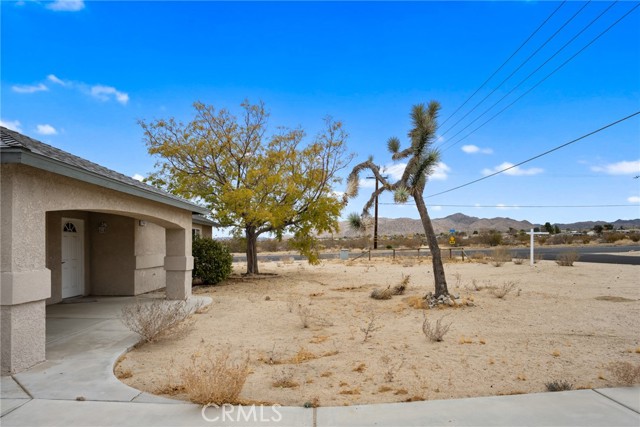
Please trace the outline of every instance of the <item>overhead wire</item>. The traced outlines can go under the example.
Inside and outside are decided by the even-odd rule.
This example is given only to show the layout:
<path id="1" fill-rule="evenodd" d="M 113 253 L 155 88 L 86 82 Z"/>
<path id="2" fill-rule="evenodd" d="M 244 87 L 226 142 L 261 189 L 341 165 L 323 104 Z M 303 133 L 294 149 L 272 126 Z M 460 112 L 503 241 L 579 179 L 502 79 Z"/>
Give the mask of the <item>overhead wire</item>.
<path id="1" fill-rule="evenodd" d="M 445 124 L 459 111 L 503 68 L 539 31 L 555 14 L 567 2 L 565 0 L 540 24 L 517 49 L 494 71 L 472 94 L 446 119 L 442 122 L 441 127 Z"/>
<path id="2" fill-rule="evenodd" d="M 628 11 L 579 50 L 530 88 L 501 110 L 466 135 L 455 142 L 451 141 L 449 146 L 441 150 L 443 152 L 458 144 L 483 127 L 516 103 L 517 102 L 536 88 L 554 74 L 589 47 L 596 41 L 610 30 L 627 16 L 640 6 L 640 3 L 636 3 L 636 5 Z"/>
<path id="3" fill-rule="evenodd" d="M 632 118 L 640 114 L 640 110 L 601 127 L 597 129 L 572 140 L 537 155 L 498 171 L 477 179 L 450 189 L 426 196 L 424 198 L 430 198 L 451 192 L 468 186 L 495 176 L 525 164 L 554 152 L 598 133 Z"/>
<path id="4" fill-rule="evenodd" d="M 481 100 L 468 112 L 445 131 L 440 136 L 445 136 L 446 134 L 474 111 L 501 87 L 542 49 L 553 39 L 589 5 L 590 1 L 588 1 L 576 12 L 567 20 L 543 43 L 530 55 L 513 71 L 504 79 L 487 95 Z"/>

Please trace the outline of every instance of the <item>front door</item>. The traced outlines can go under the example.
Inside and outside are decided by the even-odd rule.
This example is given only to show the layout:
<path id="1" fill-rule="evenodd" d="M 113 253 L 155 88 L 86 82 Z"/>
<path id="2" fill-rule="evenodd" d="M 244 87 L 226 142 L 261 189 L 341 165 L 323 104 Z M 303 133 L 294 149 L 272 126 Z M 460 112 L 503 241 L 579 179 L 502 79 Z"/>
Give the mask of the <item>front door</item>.
<path id="1" fill-rule="evenodd" d="M 84 220 L 64 218 L 62 220 L 62 298 L 67 298 L 82 295 L 84 291 Z"/>

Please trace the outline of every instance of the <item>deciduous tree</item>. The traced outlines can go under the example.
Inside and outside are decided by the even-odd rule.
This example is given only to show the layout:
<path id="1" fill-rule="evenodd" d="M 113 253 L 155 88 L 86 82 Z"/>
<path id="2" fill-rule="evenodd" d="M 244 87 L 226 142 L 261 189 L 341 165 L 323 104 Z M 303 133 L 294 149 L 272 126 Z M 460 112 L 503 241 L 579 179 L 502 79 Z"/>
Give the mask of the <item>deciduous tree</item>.
<path id="1" fill-rule="evenodd" d="M 437 117 L 441 105 L 435 101 L 431 101 L 427 106 L 420 104 L 413 106 L 411 113 L 413 127 L 408 134 L 410 145 L 405 150 L 400 150 L 400 140 L 394 136 L 387 141 L 387 147 L 391 154 L 394 161 L 407 159 L 407 163 L 401 178 L 395 183 L 389 182 L 387 178 L 382 175 L 378 166 L 374 163 L 372 158 L 355 166 L 348 178 L 348 188 L 344 198 L 354 197 L 358 194 L 359 174 L 364 170 L 369 170 L 380 183 L 378 190 L 373 192 L 363 209 L 361 217 L 350 217 L 350 222 L 353 227 L 359 227 L 363 225 L 362 219 L 369 217 L 369 211 L 378 196 L 386 191 L 393 192 L 395 201 L 401 203 L 407 202 L 409 198 L 413 198 L 420 216 L 432 257 L 435 283 L 435 296 L 448 295 L 448 290 L 438 242 L 427 209 L 423 194 L 428 178 L 434 171 L 439 162 L 440 154 L 433 146 L 437 125 Z"/>
<path id="2" fill-rule="evenodd" d="M 241 104 L 242 113 L 238 118 L 225 109 L 217 110 L 212 106 L 198 102 L 194 103 L 195 117 L 191 122 L 184 124 L 172 118 L 148 122 L 140 121 L 149 153 L 158 156 L 156 171 L 148 181 L 180 196 L 190 199 L 198 198 L 209 206 L 212 218 L 223 227 L 233 227 L 236 235 L 243 235 L 246 239 L 247 274 L 259 274 L 256 245 L 258 237 L 268 232 L 280 238 L 286 233 L 293 235 L 291 242 L 312 263 L 319 261 L 315 233 L 337 231 L 343 201 L 333 193 L 333 188 L 340 180 L 337 173 L 348 165 L 352 157 L 346 153 L 346 133 L 341 122 L 327 118 L 323 129 L 309 144 L 303 144 L 306 135 L 302 129 L 279 128 L 272 135 L 267 135 L 268 114 L 263 103 L 253 105 L 246 101 Z"/>

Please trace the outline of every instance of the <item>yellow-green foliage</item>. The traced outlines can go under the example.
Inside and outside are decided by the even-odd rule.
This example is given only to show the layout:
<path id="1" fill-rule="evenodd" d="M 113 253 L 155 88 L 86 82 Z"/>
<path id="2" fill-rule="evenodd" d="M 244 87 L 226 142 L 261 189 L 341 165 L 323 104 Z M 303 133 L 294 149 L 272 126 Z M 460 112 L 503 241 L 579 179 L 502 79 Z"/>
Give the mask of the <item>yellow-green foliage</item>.
<path id="1" fill-rule="evenodd" d="M 309 258 L 312 263 L 318 261 L 315 237 L 316 233 L 337 231 L 339 218 L 343 204 L 333 193 L 333 188 L 340 180 L 338 172 L 348 164 L 351 158 L 346 151 L 347 134 L 340 122 L 326 118 L 324 129 L 310 143 L 304 144 L 305 132 L 300 129 L 277 128 L 275 134 L 267 135 L 268 114 L 263 103 L 253 104 L 246 101 L 241 104 L 242 113 L 238 118 L 225 109 L 217 110 L 212 106 L 198 102 L 194 103 L 195 117 L 191 122 L 184 124 L 172 118 L 140 123 L 149 153 L 158 157 L 157 170 L 147 181 L 186 198 L 200 197 L 213 212 L 214 219 L 222 225 L 233 227 L 247 238 L 247 247 L 255 251 L 257 238 L 264 233 L 273 233 L 279 238 L 286 232 L 294 235 L 291 244 Z M 249 260 L 247 273 L 258 272 L 253 260 Z"/>

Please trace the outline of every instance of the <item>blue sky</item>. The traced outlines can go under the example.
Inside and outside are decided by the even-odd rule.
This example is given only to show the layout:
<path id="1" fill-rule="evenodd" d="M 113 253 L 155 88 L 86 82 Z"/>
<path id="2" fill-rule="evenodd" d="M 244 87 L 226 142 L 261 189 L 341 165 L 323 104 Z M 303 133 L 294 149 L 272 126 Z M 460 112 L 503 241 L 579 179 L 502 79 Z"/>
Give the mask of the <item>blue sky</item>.
<path id="1" fill-rule="evenodd" d="M 442 104 L 439 129 L 442 164 L 426 187 L 426 196 L 453 188 L 562 144 L 640 110 L 640 7 L 632 12 L 556 72 L 552 72 L 634 7 L 638 2 L 566 2 L 511 60 L 454 116 L 456 109 L 557 9 L 561 2 L 534 1 L 512 2 L 251 2 L 1 1 L 1 124 L 130 176 L 151 173 L 155 161 L 147 153 L 137 121 L 171 117 L 190 120 L 194 100 L 237 111 L 242 100 L 264 101 L 271 113 L 270 126 L 303 127 L 310 136 L 317 133 L 326 114 L 343 121 L 349 133 L 348 150 L 358 154 L 352 165 L 371 156 L 393 176 L 403 165 L 394 165 L 386 151 L 386 139 L 397 135 L 405 145 L 411 105 L 437 100 Z M 640 115 L 519 168 L 461 189 L 426 199 L 434 219 L 458 212 L 480 217 L 506 216 L 539 223 L 640 218 L 640 156 Z M 393 206 L 391 196 L 381 197 L 380 216 L 418 218 L 414 205 Z M 601 13 L 599 18 L 522 85 L 513 89 Z M 550 74 L 546 80 L 484 126 L 459 140 Z M 556 31 L 557 35 L 500 87 L 495 88 Z M 351 201 L 343 215 L 362 210 L 364 195 Z M 506 98 L 469 126 L 472 121 L 506 94 Z M 570 208 L 565 205 L 621 205 L 625 206 Z M 495 92 L 464 119 L 464 115 L 496 88 Z"/>

